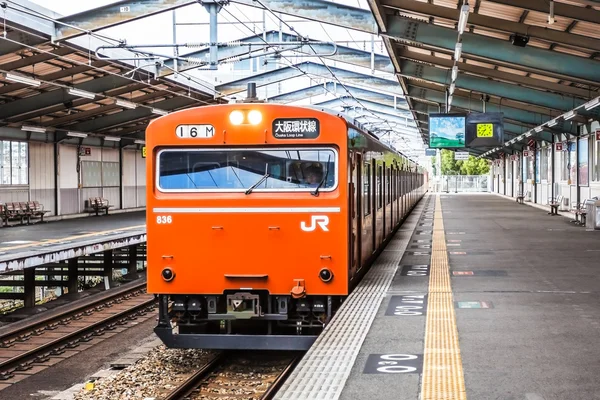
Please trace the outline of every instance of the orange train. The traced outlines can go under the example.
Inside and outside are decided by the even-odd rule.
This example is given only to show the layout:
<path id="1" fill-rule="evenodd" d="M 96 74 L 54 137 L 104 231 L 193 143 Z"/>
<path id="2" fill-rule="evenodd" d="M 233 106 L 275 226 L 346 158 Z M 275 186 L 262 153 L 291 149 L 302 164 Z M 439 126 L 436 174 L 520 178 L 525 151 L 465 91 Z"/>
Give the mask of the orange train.
<path id="1" fill-rule="evenodd" d="M 426 190 L 428 178 L 421 168 L 339 113 L 315 108 L 255 103 L 239 103 L 203 107 L 176 112 L 154 120 L 147 129 L 147 199 L 148 291 L 159 296 L 159 321 L 155 331 L 167 346 L 190 348 L 304 350 L 308 348 Z"/>

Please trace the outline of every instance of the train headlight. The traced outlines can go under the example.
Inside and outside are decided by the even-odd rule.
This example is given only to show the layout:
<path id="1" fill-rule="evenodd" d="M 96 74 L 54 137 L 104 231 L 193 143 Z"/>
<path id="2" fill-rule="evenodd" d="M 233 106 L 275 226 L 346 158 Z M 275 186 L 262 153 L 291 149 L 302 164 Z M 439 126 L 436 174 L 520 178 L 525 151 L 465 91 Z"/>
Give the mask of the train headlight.
<path id="1" fill-rule="evenodd" d="M 238 110 L 235 110 L 230 113 L 229 118 L 231 124 L 234 125 L 239 125 L 243 123 L 244 121 L 244 116 L 243 112 Z"/>
<path id="2" fill-rule="evenodd" d="M 175 274 L 171 269 L 167 267 L 162 270 L 161 274 L 163 278 L 166 282 L 169 282 L 173 280 L 175 276 Z"/>
<path id="3" fill-rule="evenodd" d="M 319 275 L 320 279 L 324 282 L 326 283 L 331 281 L 333 279 L 333 275 L 332 271 L 327 268 L 324 268 L 320 270 Z"/>
<path id="4" fill-rule="evenodd" d="M 256 110 L 251 110 L 248 114 L 248 121 L 253 125 L 258 125 L 262 120 L 262 115 L 260 111 Z"/>

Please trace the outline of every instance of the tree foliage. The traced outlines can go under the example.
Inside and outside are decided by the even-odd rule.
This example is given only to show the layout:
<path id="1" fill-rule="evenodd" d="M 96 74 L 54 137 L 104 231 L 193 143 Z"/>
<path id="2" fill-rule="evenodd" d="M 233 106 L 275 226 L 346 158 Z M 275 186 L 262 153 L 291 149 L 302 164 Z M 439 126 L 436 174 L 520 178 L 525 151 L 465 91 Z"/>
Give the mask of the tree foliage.
<path id="1" fill-rule="evenodd" d="M 468 160 L 462 161 L 454 159 L 454 152 L 446 149 L 441 149 L 441 169 L 442 175 L 483 175 L 488 174 L 490 169 L 488 161 L 484 159 L 478 159 L 470 155 Z M 436 161 L 434 157 L 433 160 L 434 166 Z"/>

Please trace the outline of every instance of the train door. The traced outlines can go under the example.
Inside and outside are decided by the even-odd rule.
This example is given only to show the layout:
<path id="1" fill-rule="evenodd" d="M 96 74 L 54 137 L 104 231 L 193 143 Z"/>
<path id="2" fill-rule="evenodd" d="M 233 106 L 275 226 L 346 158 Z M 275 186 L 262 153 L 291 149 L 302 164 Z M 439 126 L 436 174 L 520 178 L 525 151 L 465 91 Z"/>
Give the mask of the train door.
<path id="1" fill-rule="evenodd" d="M 382 235 L 382 239 L 380 242 L 384 240 L 386 236 L 387 228 L 387 220 L 386 222 L 387 217 L 386 202 L 387 198 L 386 193 L 387 183 L 386 164 L 387 163 L 383 162 L 382 166 L 380 166 L 379 178 L 380 182 L 379 190 L 380 202 L 382 209 L 382 227 L 381 231 Z"/>
<path id="2" fill-rule="evenodd" d="M 358 153 L 351 153 L 351 157 L 349 179 L 350 208 L 351 224 L 351 243 L 350 254 L 351 264 L 350 279 L 354 278 L 357 272 L 361 267 L 361 236 L 362 229 L 361 222 L 363 213 L 362 212 L 362 154 Z"/>
<path id="3" fill-rule="evenodd" d="M 371 253 L 374 253 L 377 248 L 377 213 L 378 205 L 377 201 L 378 183 L 378 169 L 377 165 L 376 160 L 371 160 L 371 171 L 372 175 L 371 180 L 373 183 L 371 186 L 371 191 L 370 195 L 372 200 L 371 202 L 372 206 L 371 210 L 372 218 L 372 236 L 371 234 L 372 244 Z"/>

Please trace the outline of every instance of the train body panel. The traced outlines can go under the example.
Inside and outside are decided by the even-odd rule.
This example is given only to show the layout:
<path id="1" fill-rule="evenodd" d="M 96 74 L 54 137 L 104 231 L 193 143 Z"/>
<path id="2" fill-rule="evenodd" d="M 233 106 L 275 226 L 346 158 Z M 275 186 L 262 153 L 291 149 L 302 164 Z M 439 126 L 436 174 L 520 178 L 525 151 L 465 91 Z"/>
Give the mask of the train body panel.
<path id="1" fill-rule="evenodd" d="M 177 112 L 153 121 L 147 131 L 147 177 L 148 291 L 160 295 L 159 325 L 155 332 L 171 347 L 304 349 L 330 319 L 341 302 L 363 275 L 424 191 L 424 179 L 417 166 L 341 116 L 311 108 L 252 103 L 203 107 Z"/>

